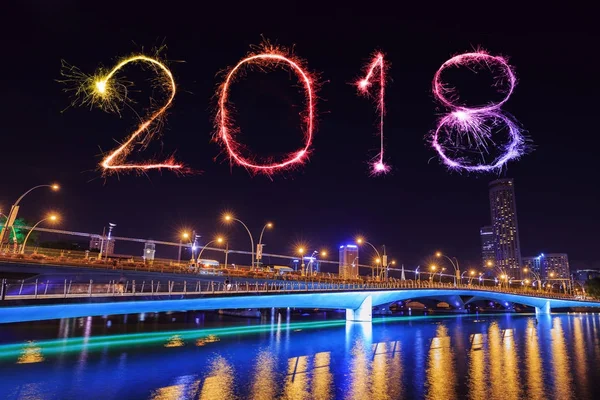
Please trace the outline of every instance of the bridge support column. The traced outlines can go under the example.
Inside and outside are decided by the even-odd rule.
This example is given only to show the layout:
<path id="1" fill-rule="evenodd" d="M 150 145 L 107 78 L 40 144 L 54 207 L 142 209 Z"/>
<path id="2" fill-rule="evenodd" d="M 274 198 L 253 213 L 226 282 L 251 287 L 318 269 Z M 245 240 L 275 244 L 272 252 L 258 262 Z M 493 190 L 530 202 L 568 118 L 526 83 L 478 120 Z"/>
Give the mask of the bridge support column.
<path id="1" fill-rule="evenodd" d="M 550 302 L 548 301 L 541 307 L 535 307 L 536 315 L 547 315 L 551 314 Z"/>
<path id="2" fill-rule="evenodd" d="M 372 322 L 372 296 L 367 296 L 362 303 L 357 309 L 346 309 L 346 321 L 367 322 Z"/>

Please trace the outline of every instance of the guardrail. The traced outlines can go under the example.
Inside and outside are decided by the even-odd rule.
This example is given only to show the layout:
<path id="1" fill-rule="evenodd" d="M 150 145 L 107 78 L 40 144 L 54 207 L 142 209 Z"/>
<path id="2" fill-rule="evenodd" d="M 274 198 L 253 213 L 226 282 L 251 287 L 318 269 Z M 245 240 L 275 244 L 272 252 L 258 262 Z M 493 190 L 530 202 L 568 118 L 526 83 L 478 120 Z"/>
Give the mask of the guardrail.
<path id="1" fill-rule="evenodd" d="M 0 300 L 58 299 L 71 298 L 102 297 L 126 297 L 183 296 L 225 294 L 262 294 L 279 293 L 361 291 L 411 289 L 439 289 L 462 290 L 466 289 L 487 292 L 495 292 L 545 298 L 586 302 L 591 300 L 560 294 L 534 290 L 519 290 L 502 288 L 497 286 L 485 286 L 445 283 L 438 283 L 427 281 L 415 281 L 411 280 L 388 282 L 354 283 L 337 283 L 314 281 L 281 281 L 267 282 L 233 281 L 229 283 L 221 281 L 195 282 L 155 281 L 131 281 L 121 282 L 113 281 L 101 284 L 95 283 L 91 280 L 87 283 L 75 283 L 66 280 L 60 283 L 41 282 L 37 280 L 33 282 L 8 282 L 5 278 L 0 284 Z"/>

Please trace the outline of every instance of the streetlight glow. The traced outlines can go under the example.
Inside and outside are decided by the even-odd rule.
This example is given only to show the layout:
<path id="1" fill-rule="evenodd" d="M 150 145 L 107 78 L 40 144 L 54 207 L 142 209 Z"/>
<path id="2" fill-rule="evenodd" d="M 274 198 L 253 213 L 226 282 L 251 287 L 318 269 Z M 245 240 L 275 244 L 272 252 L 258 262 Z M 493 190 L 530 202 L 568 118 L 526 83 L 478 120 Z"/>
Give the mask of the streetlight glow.
<path id="1" fill-rule="evenodd" d="M 362 244 L 364 240 L 362 237 L 358 237 L 356 240 L 357 245 L 358 244 Z"/>
<path id="2" fill-rule="evenodd" d="M 321 257 L 327 257 L 327 253 L 328 255 L 327 251 L 323 250 L 320 252 Z"/>
<path id="3" fill-rule="evenodd" d="M 435 257 L 439 257 L 438 258 L 442 256 L 442 253 L 438 251 L 435 255 L 437 256 Z"/>
<path id="4" fill-rule="evenodd" d="M 61 188 L 60 187 L 58 184 L 52 184 L 51 187 L 52 190 L 57 191 Z"/>

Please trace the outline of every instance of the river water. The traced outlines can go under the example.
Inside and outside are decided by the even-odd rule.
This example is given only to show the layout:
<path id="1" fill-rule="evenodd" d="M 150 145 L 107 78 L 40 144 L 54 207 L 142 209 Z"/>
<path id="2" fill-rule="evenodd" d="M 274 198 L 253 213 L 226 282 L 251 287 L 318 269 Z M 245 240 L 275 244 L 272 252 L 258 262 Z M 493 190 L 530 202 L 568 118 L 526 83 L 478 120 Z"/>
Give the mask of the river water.
<path id="1" fill-rule="evenodd" d="M 600 399 L 600 314 L 556 314 L 545 316 L 510 314 L 484 315 L 389 317 L 376 319 L 372 324 L 348 323 L 331 314 L 289 316 L 284 310 L 259 320 L 195 313 L 85 318 L 24 324 L 0 325 L 0 399 L 217 399 L 430 399 Z"/>

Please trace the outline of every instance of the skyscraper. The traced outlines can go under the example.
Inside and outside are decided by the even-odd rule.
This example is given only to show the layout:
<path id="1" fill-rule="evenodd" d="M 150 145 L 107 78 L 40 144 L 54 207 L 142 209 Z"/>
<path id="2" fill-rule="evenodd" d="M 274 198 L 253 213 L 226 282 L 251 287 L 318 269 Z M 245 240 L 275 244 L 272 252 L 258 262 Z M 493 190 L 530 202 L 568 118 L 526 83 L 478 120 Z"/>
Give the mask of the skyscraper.
<path id="1" fill-rule="evenodd" d="M 491 224 L 493 232 L 495 255 L 495 266 L 501 269 L 511 277 L 521 279 L 521 258 L 516 206 L 514 183 L 512 179 L 499 179 L 489 183 L 489 193 L 491 217 Z"/>
<path id="2" fill-rule="evenodd" d="M 564 253 L 550 253 L 548 254 L 542 254 L 541 257 L 542 261 L 541 264 L 541 271 L 542 279 L 570 279 L 570 270 L 568 258 L 568 255 Z"/>
<path id="3" fill-rule="evenodd" d="M 493 230 L 492 226 L 485 226 L 480 229 L 481 247 L 482 265 L 484 268 L 488 268 L 492 267 L 495 263 L 495 254 L 494 239 Z"/>
<path id="4" fill-rule="evenodd" d="M 339 276 L 346 278 L 354 278 L 359 275 L 358 258 L 358 246 L 353 244 L 349 244 L 344 246 L 340 246 L 339 255 Z"/>

